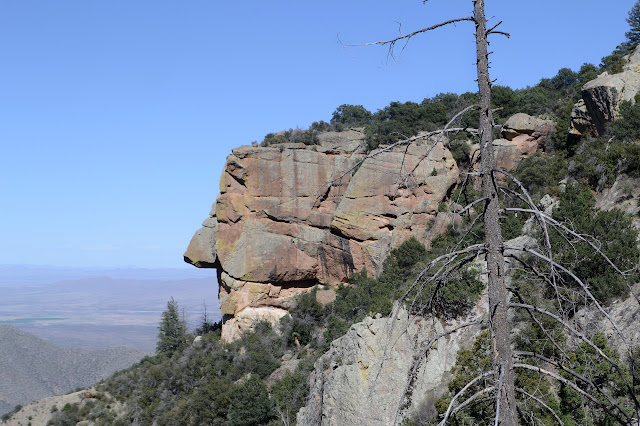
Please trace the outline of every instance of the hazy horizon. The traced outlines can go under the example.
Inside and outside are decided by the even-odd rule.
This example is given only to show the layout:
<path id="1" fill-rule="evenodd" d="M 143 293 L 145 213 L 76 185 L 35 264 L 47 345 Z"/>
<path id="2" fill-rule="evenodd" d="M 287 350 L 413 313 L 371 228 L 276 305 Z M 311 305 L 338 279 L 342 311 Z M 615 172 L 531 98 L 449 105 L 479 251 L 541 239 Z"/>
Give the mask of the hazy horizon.
<path id="1" fill-rule="evenodd" d="M 215 270 L 208 270 L 167 268 L 161 269 L 137 268 L 106 269 L 46 267 L 40 265 L 22 269 L 17 265 L 0 265 L 0 324 L 9 324 L 59 346 L 87 349 L 103 349 L 118 346 L 131 346 L 150 352 L 154 351 L 159 321 L 169 299 L 173 297 L 184 311 L 191 330 L 199 324 L 205 302 L 210 320 L 217 321 L 221 319 L 217 296 L 218 290 Z"/>

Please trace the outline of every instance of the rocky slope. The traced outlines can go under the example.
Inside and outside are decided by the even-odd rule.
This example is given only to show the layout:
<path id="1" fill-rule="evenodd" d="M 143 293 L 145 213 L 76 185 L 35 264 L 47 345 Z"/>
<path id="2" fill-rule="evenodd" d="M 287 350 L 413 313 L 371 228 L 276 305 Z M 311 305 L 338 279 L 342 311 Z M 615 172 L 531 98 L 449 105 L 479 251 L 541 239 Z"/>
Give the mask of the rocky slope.
<path id="1" fill-rule="evenodd" d="M 139 350 L 124 347 L 95 351 L 89 351 L 58 347 L 9 325 L 0 325 L 0 413 L 8 412 L 17 404 L 23 405 L 37 399 L 65 393 L 76 388 L 89 386 L 109 376 L 118 370 L 126 368 L 139 360 L 146 354 Z"/>
<path id="2" fill-rule="evenodd" d="M 604 132 L 605 125 L 613 121 L 619 116 L 620 104 L 624 101 L 635 103 L 635 97 L 640 91 L 640 46 L 627 58 L 622 72 L 610 75 L 606 72 L 585 84 L 582 89 L 582 99 L 576 103 L 572 112 L 572 120 L 570 132 L 577 135 L 589 132 L 600 134 Z"/>
<path id="3" fill-rule="evenodd" d="M 216 267 L 220 277 L 220 301 L 225 319 L 222 336 L 230 341 L 257 319 L 275 320 L 286 314 L 294 295 L 318 283 L 334 284 L 346 281 L 350 274 L 365 267 L 371 272 L 378 273 L 388 252 L 412 235 L 427 246 L 432 238 L 457 219 L 449 199 L 459 180 L 457 167 L 446 147 L 440 143 L 429 152 L 429 142 L 366 159 L 362 165 L 352 170 L 354 164 L 365 157 L 362 134 L 350 132 L 324 134 L 319 145 L 311 146 L 289 144 L 267 147 L 240 147 L 229 156 L 221 181 L 220 194 L 209 217 L 193 238 L 184 259 L 198 267 Z M 390 424 L 393 420 L 417 349 L 442 330 L 444 324 L 434 319 L 411 318 L 404 312 L 396 318 L 368 318 L 352 327 L 346 335 L 332 343 L 330 350 L 317 360 L 311 379 L 310 397 L 298 416 L 298 424 L 313 425 L 350 424 Z M 605 124 L 616 119 L 622 101 L 633 101 L 640 88 L 640 53 L 639 49 L 628 57 L 623 73 L 612 75 L 603 74 L 582 88 L 583 101 L 574 107 L 571 132 L 601 134 Z M 555 122 L 517 113 L 508 119 L 502 130 L 502 138 L 494 141 L 498 167 L 510 171 L 525 157 L 542 150 L 555 130 Z M 470 342 L 478 329 L 469 328 L 438 343 L 417 371 L 411 386 L 417 397 L 403 402 L 404 414 L 437 397 L 447 381 L 446 373 L 454 363 L 456 351 Z M 637 203 L 629 200 L 637 196 L 636 185 L 621 180 L 598 196 L 598 207 L 605 209 L 622 204 L 628 212 L 637 213 Z M 636 301 L 629 299 L 612 305 L 612 316 L 630 328 L 636 321 L 637 310 L 630 307 Z M 587 323 L 609 330 L 595 313 L 586 311 L 577 315 Z M 525 235 L 511 241 L 511 245 L 536 243 L 532 237 Z M 481 317 L 483 304 L 479 304 L 471 315 Z M 407 172 L 415 169 L 412 179 L 407 179 Z M 392 322 L 395 334 L 389 338 Z M 532 223 L 525 227 L 531 234 Z"/>
<path id="4" fill-rule="evenodd" d="M 307 404 L 299 411 L 297 420 L 299 425 L 381 425 L 394 424 L 397 409 L 400 419 L 426 402 L 433 403 L 446 389 L 449 378 L 444 372 L 449 371 L 455 362 L 457 353 L 479 332 L 481 326 L 472 326 L 451 334 L 433 344 L 425 360 L 420 359 L 414 375 L 410 374 L 414 366 L 416 354 L 424 352 L 434 336 L 468 321 L 480 319 L 485 313 L 486 297 L 482 297 L 469 318 L 449 321 L 411 316 L 402 308 L 395 318 L 367 318 L 354 326 L 342 337 L 333 342 L 328 352 L 318 359 L 310 379 L 310 394 Z M 404 398 L 402 390 L 411 389 Z M 407 383 L 408 376 L 412 378 L 411 383 Z"/>

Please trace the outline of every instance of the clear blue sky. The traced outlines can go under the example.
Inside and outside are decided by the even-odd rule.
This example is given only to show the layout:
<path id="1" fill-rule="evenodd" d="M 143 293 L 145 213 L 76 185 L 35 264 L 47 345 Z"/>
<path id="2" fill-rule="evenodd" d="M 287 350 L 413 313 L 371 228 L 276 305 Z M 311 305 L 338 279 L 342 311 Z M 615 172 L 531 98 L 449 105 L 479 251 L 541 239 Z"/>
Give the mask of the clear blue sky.
<path id="1" fill-rule="evenodd" d="M 38 264 L 103 267 L 179 267 L 191 235 L 206 217 L 218 191 L 218 181 L 225 158 L 233 147 L 261 140 L 266 133 L 294 127 L 306 128 L 313 120 L 330 120 L 331 112 L 341 103 L 360 104 L 373 111 L 393 101 L 418 101 L 438 93 L 474 91 L 474 49 L 471 23 L 462 23 L 413 40 L 399 60 L 387 63 L 384 47 L 346 47 L 337 43 L 337 34 L 345 42 L 358 43 L 390 38 L 397 34 L 399 21 L 405 33 L 451 18 L 470 15 L 472 0 L 431 0 L 424 5 L 421 0 L 262 1 L 226 2 L 207 0 L 0 0 L 0 264 Z M 496 38 L 490 47 L 494 50 L 492 77 L 514 89 L 536 84 L 542 77 L 552 77 L 560 67 L 578 68 L 583 62 L 597 63 L 625 38 L 627 13 L 636 1 L 554 0 L 523 1 L 487 0 L 487 14 L 505 21 L 502 28 L 513 35 L 510 40 Z"/>

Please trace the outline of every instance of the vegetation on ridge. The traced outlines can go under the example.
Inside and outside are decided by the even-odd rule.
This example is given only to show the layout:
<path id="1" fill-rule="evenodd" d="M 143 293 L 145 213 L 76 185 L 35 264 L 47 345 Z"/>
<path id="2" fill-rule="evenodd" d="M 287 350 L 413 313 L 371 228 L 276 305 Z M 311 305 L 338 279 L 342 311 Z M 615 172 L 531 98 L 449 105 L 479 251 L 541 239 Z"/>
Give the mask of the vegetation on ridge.
<path id="1" fill-rule="evenodd" d="M 424 265 L 457 244 L 471 244 L 483 241 L 483 231 L 471 214 L 431 242 L 429 251 L 413 238 L 390 252 L 380 276 L 371 278 L 365 269 L 353 276 L 349 284 L 338 287 L 336 300 L 324 307 L 316 299 L 317 288 L 298 297 L 297 304 L 276 328 L 263 322 L 231 344 L 221 343 L 214 327 L 200 327 L 204 335 L 200 343 L 190 343 L 194 338 L 181 327 L 177 304 L 170 300 L 161 324 L 157 354 L 99 384 L 100 398 L 82 408 L 70 406 L 55 415 L 51 425 L 84 418 L 100 424 L 213 424 L 238 425 L 295 423 L 295 415 L 308 395 L 308 376 L 316 359 L 354 323 L 369 315 L 387 315 Z M 621 173 L 640 178 L 640 104 L 622 103 L 621 118 L 609 126 L 607 137 L 571 137 L 567 135 L 571 106 L 579 99 L 581 86 L 602 71 L 619 72 L 622 62 L 620 49 L 603 59 L 599 67 L 585 63 L 577 73 L 564 67 L 552 79 L 542 79 L 537 86 L 515 90 L 497 85 L 492 88 L 493 105 L 503 108 L 496 116 L 498 123 L 517 111 L 557 120 L 558 129 L 544 154 L 534 154 L 521 162 L 514 173 L 537 202 L 547 193 L 559 200 L 551 216 L 581 235 L 592 235 L 591 243 L 551 230 L 550 238 L 556 248 L 555 259 L 579 273 L 601 304 L 628 295 L 627 285 L 594 250 L 596 246 L 626 272 L 628 280 L 637 280 L 638 234 L 630 216 L 618 210 L 597 211 L 593 193 L 613 184 Z M 593 346 L 575 340 L 547 316 L 516 311 L 515 344 L 519 356 L 533 367 L 545 364 L 540 356 L 561 358 L 558 374 L 568 379 L 567 369 L 582 375 L 584 388 L 595 392 L 589 383 L 595 383 L 608 392 L 625 411 L 630 406 L 630 397 L 621 380 L 637 381 L 625 357 L 613 349 L 599 332 L 592 335 Z M 263 146 L 291 142 L 317 144 L 319 132 L 363 126 L 369 149 L 442 126 L 459 110 L 476 102 L 475 93 L 442 94 L 419 103 L 395 102 L 373 114 L 359 105 L 340 105 L 329 122 L 316 122 L 307 130 L 292 130 L 266 136 Z M 538 398 L 560 415 L 564 424 L 613 425 L 607 413 L 564 382 L 555 383 L 523 370 L 518 372 L 517 387 Z M 464 268 L 452 274 L 436 298 L 428 286 L 421 294 L 411 293 L 406 301 L 414 314 L 433 314 L 448 320 L 469 312 L 483 288 L 473 268 Z M 407 424 L 428 424 L 447 409 L 450 401 L 474 376 L 492 370 L 488 333 L 483 331 L 470 349 L 460 350 L 447 395 L 409 418 Z M 527 300 L 555 315 L 559 312 L 552 302 L 555 297 L 566 298 L 571 319 L 581 305 L 572 301 L 573 293 L 556 294 L 548 282 L 524 273 L 524 268 L 513 275 L 511 285 L 514 300 Z M 453 424 L 487 424 L 495 419 L 495 402 L 481 399 L 466 412 L 452 419 Z M 505 239 L 520 237 L 525 217 L 505 210 L 502 228 Z M 528 399 L 528 424 L 556 424 L 553 415 Z M 468 202 L 478 197 L 473 187 L 457 188 L 451 200 Z M 454 136 L 451 146 L 457 161 L 462 164 L 469 154 Z M 621 375 L 614 375 L 610 364 L 603 363 L 598 351 L 621 364 Z M 501 207 L 523 208 L 522 199 L 506 199 Z M 461 126 L 478 126 L 473 115 L 463 117 Z M 543 273 L 548 265 L 543 262 L 531 262 Z M 559 271 L 556 278 L 569 282 L 566 272 Z M 117 403 L 125 404 L 124 414 L 114 410 Z M 483 387 L 469 387 L 468 396 L 480 391 Z M 631 13 L 640 16 L 640 1 Z M 544 245 L 542 234 L 533 234 L 540 244 Z M 627 51 L 638 42 L 629 40 Z"/>

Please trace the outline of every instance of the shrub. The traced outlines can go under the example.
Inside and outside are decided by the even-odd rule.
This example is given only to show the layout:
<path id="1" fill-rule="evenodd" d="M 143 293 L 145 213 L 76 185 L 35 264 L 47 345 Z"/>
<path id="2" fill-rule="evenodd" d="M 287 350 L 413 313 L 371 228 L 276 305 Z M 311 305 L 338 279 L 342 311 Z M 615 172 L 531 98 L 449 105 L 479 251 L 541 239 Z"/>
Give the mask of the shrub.
<path id="1" fill-rule="evenodd" d="M 287 421 L 285 424 L 290 424 L 292 419 L 295 419 L 296 414 L 305 403 L 308 394 L 307 379 L 306 375 L 299 371 L 295 373 L 289 373 L 272 385 L 270 389 L 271 398 L 273 403 L 275 412 L 282 418 Z"/>
<path id="2" fill-rule="evenodd" d="M 624 271 L 633 270 L 638 261 L 640 254 L 637 243 L 638 232 L 632 223 L 631 217 L 617 209 L 603 211 L 594 209 L 595 201 L 590 191 L 578 185 L 568 185 L 560 200 L 559 206 L 553 211 L 553 217 L 557 220 L 562 221 L 577 232 L 592 238 L 593 243 L 619 268 Z M 625 281 L 590 245 L 570 237 L 568 241 L 556 232 L 552 232 L 552 242 L 559 250 L 555 260 L 559 263 L 570 267 L 576 275 L 588 284 L 594 297 L 602 302 L 607 302 L 616 297 L 626 295 L 628 291 Z M 572 278 L 566 277 L 568 282 L 572 282 Z"/>
<path id="3" fill-rule="evenodd" d="M 253 376 L 244 383 L 234 388 L 230 395 L 230 401 L 227 426 L 244 426 L 263 425 L 268 423 L 273 417 L 272 405 L 268 395 L 268 391 L 264 383 L 256 377 Z"/>
<path id="4" fill-rule="evenodd" d="M 539 196 L 544 193 L 559 193 L 558 183 L 566 176 L 566 160 L 562 154 L 557 154 L 553 156 L 544 155 L 540 153 L 536 153 L 527 157 L 520 162 L 513 174 L 525 187 L 530 194 L 534 196 Z"/>
<path id="5" fill-rule="evenodd" d="M 361 105 L 354 105 L 342 104 L 332 113 L 331 124 L 341 124 L 347 126 L 363 126 L 369 124 L 372 118 L 372 113 Z"/>
<path id="6" fill-rule="evenodd" d="M 640 103 L 636 101 L 636 103 L 632 104 L 628 101 L 623 101 L 620 106 L 620 115 L 618 119 L 611 124 L 611 133 L 617 140 L 625 142 L 640 140 Z"/>

